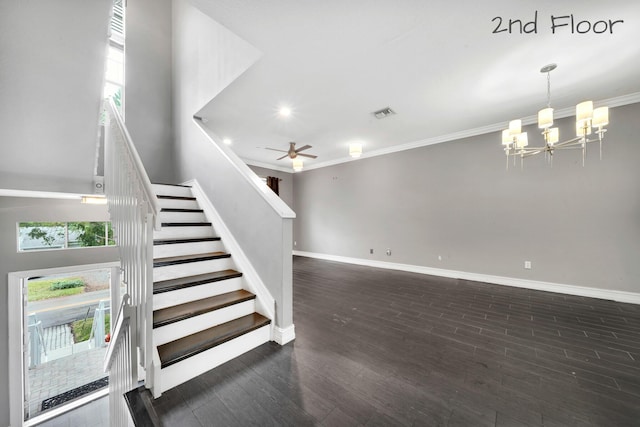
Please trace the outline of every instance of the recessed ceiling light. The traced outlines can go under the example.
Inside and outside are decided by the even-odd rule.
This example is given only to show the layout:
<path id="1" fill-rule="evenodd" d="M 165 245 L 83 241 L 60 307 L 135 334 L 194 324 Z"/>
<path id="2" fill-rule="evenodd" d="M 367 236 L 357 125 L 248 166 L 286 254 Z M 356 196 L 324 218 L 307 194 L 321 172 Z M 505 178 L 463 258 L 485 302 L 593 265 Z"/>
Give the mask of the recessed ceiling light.
<path id="1" fill-rule="evenodd" d="M 227 145 L 231 145 L 232 144 L 232 140 L 228 138 L 224 138 L 223 141 L 223 143 Z"/>
<path id="2" fill-rule="evenodd" d="M 279 115 L 282 117 L 289 117 L 291 114 L 291 110 L 289 107 L 283 106 L 279 109 Z"/>

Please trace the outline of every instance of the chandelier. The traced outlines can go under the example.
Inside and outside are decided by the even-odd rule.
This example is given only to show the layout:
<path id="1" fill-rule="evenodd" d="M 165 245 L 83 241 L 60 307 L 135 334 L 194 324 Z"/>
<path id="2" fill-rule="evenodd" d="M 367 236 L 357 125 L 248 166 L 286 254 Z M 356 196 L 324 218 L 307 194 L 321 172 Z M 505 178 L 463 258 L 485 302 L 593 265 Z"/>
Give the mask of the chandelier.
<path id="1" fill-rule="evenodd" d="M 582 149 L 582 165 L 584 166 L 586 156 L 587 144 L 598 141 L 600 148 L 600 160 L 602 156 L 602 141 L 606 131 L 605 127 L 608 123 L 608 107 L 593 108 L 593 101 L 582 102 L 576 105 L 576 137 L 560 142 L 558 127 L 553 127 L 553 109 L 550 104 L 551 91 L 550 80 L 550 74 L 558 65 L 550 64 L 541 68 L 540 73 L 547 73 L 547 107 L 538 112 L 538 126 L 542 131 L 544 145 L 537 147 L 529 147 L 527 132 L 522 132 L 522 121 L 518 119 L 509 122 L 509 128 L 502 131 L 502 144 L 507 157 L 507 170 L 509 166 L 509 157 L 513 158 L 514 165 L 516 157 L 521 157 L 521 168 L 524 162 L 524 158 L 543 153 L 550 164 L 552 164 L 554 150 L 571 149 Z M 598 138 L 589 138 L 594 128 Z"/>

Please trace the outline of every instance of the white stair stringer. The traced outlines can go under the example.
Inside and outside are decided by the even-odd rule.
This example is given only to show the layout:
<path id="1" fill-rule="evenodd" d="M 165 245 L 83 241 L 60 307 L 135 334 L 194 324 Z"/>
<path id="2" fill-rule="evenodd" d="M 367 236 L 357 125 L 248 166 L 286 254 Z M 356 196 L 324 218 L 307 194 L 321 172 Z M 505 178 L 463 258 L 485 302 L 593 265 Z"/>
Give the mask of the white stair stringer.
<path id="1" fill-rule="evenodd" d="M 154 259 L 156 264 L 166 263 L 153 269 L 153 280 L 159 287 L 153 297 L 153 311 L 169 310 L 157 313 L 161 325 L 153 329 L 153 352 L 154 366 L 152 385 L 153 395 L 157 398 L 164 392 L 273 339 L 274 301 L 268 292 L 255 293 L 256 287 L 244 273 L 244 266 L 238 267 L 235 257 L 236 250 L 229 254 L 226 242 L 227 236 L 218 236 L 218 225 L 202 225 L 210 221 L 206 210 L 200 213 L 202 193 L 195 198 L 192 189 L 186 186 L 153 185 L 158 197 L 160 207 L 159 222 L 165 225 L 154 232 Z M 211 341 L 202 341 L 198 351 L 188 351 L 184 357 L 167 356 L 166 348 L 175 347 L 176 343 L 191 342 L 194 336 L 206 336 L 211 333 L 222 338 Z M 175 307 L 186 303 L 206 308 L 210 303 L 205 299 L 220 300 L 226 293 L 235 293 L 243 297 L 228 296 L 234 303 L 211 305 L 209 309 L 191 311 L 191 306 Z M 248 319 L 261 319 L 251 327 L 244 326 L 231 336 L 218 331 Z M 192 317 L 182 318 L 183 314 L 173 317 L 176 310 Z M 217 257 L 213 259 L 199 259 L 213 256 Z M 215 342 L 215 346 L 204 350 Z M 184 223 L 198 223 L 189 226 Z M 255 297 L 247 299 L 252 293 Z M 196 239 L 210 239 L 202 241 Z"/>
<path id="2" fill-rule="evenodd" d="M 161 369 L 160 390 L 164 392 L 181 384 L 231 360 L 271 340 L 271 329 L 269 324 L 253 331 L 240 336 L 182 361 Z"/>
<path id="3" fill-rule="evenodd" d="M 155 345 L 161 345 L 195 333 L 211 327 L 219 325 L 240 317 L 253 313 L 255 310 L 255 300 L 249 300 L 206 313 L 164 326 L 155 328 L 153 332 Z"/>

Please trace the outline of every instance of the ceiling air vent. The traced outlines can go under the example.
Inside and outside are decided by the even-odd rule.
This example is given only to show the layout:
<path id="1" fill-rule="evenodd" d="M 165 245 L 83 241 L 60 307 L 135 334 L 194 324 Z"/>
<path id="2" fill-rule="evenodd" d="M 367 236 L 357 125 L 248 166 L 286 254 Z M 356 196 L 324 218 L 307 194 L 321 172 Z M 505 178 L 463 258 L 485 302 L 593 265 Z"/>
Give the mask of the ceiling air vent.
<path id="1" fill-rule="evenodd" d="M 377 119 L 381 119 L 386 117 L 390 115 L 396 114 L 390 107 L 386 107 L 386 108 L 376 111 L 372 113 Z"/>

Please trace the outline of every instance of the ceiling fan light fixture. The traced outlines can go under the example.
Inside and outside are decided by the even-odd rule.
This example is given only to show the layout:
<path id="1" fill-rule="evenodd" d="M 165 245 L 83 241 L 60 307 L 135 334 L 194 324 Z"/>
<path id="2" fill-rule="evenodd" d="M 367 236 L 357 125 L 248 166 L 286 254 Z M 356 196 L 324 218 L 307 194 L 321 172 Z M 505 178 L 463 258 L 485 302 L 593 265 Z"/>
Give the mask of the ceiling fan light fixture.
<path id="1" fill-rule="evenodd" d="M 292 161 L 293 170 L 296 172 L 298 172 L 302 170 L 303 168 L 303 160 L 299 158 L 293 158 Z"/>

